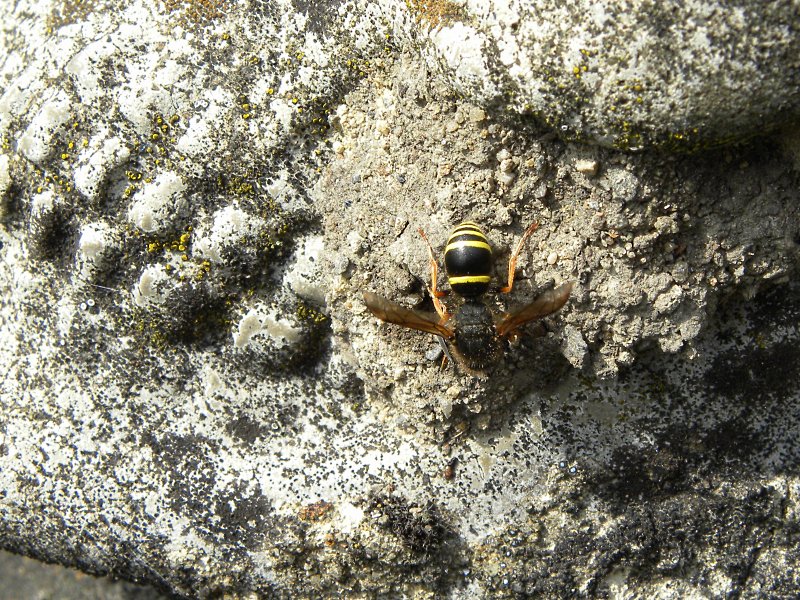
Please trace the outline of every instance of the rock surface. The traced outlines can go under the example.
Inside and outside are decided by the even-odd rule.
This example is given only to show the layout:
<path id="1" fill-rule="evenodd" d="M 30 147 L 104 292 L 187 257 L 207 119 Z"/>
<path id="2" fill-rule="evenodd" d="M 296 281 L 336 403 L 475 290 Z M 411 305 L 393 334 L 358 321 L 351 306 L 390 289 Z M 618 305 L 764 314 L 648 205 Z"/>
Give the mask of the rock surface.
<path id="1" fill-rule="evenodd" d="M 4 551 L 0 551 L 0 578 L 3 582 L 3 587 L 0 591 L 0 599 L 5 600 L 57 598 L 64 600 L 165 600 L 165 596 L 151 588 L 109 578 L 91 577 L 79 571 L 55 565 L 50 565 Z"/>
<path id="2" fill-rule="evenodd" d="M 481 104 L 489 103 L 530 114 L 573 137 L 625 149 L 645 148 L 654 144 L 668 148 L 696 148 L 762 133 L 765 128 L 781 127 L 787 118 L 797 118 L 800 101 L 800 38 L 797 34 L 800 8 L 795 1 L 743 1 L 643 2 L 639 0 L 549 0 L 533 3 L 476 0 L 463 2 L 412 2 L 422 23 L 429 25 L 429 35 L 422 36 L 424 49 L 454 88 Z"/>
<path id="3" fill-rule="evenodd" d="M 319 183 L 318 207 L 324 215 L 328 301 L 337 342 L 353 355 L 362 378 L 375 396 L 389 397 L 389 417 L 400 425 L 475 419 L 485 428 L 500 409 L 531 389 L 560 376 L 557 357 L 563 354 L 572 366 L 600 376 L 614 375 L 621 366 L 630 365 L 641 348 L 654 344 L 666 352 L 695 353 L 692 343 L 718 302 L 734 289 L 751 295 L 766 281 L 785 280 L 795 266 L 799 249 L 792 232 L 798 231 L 797 174 L 786 168 L 786 157 L 767 143 L 691 157 L 631 156 L 574 146 L 540 136 L 513 123 L 470 118 L 478 109 L 424 90 L 429 77 L 400 64 L 398 73 L 375 84 L 381 86 L 378 105 L 370 114 L 356 107 L 373 105 L 358 91 L 336 114 L 335 156 Z M 498 253 L 497 276 L 503 278 L 509 254 L 527 223 L 541 222 L 518 265 L 518 285 L 496 310 L 523 304 L 554 282 L 575 281 L 576 286 L 567 307 L 551 323 L 551 336 L 511 350 L 493 377 L 483 380 L 439 370 L 425 352 L 437 347 L 432 337 L 391 326 L 381 326 L 376 334 L 374 320 L 358 301 L 361 292 L 368 289 L 411 307 L 423 305 L 429 280 L 428 255 L 418 230 L 421 226 L 440 252 L 452 226 L 468 217 L 485 225 Z M 588 156 L 602 166 L 600 173 L 590 177 L 575 167 Z M 503 173 L 503 161 L 514 163 L 511 173 Z"/>
<path id="4" fill-rule="evenodd" d="M 676 125 L 698 128 L 697 140 L 715 141 L 796 115 L 795 53 L 770 54 L 786 71 L 764 67 L 750 89 L 775 86 L 776 93 L 732 119 L 718 84 L 697 93 L 702 58 L 630 113 L 641 137 L 625 142 L 604 115 L 612 94 L 601 85 L 585 111 L 546 102 L 534 110 L 574 136 L 649 149 L 637 154 L 575 144 L 505 108 L 526 108 L 515 100 L 497 111 L 498 80 L 536 82 L 517 67 L 533 52 L 530 15 L 498 10 L 481 16 L 470 3 L 104 2 L 58 1 L 0 7 L 6 56 L 0 69 L 0 289 L 0 545 L 15 552 L 152 585 L 175 595 L 486 597 L 581 595 L 796 595 L 800 587 L 788 566 L 797 563 L 797 287 L 788 283 L 797 272 L 800 227 L 796 132 L 687 156 L 652 151 Z M 411 308 L 430 309 L 428 252 L 417 231 L 423 227 L 439 259 L 449 230 L 466 217 L 481 222 L 494 246 L 498 281 L 523 230 L 534 220 L 541 224 L 521 254 L 513 293 L 487 299 L 498 313 L 565 281 L 576 283 L 565 309 L 528 329 L 489 378 L 477 379 L 452 366 L 440 369 L 441 351 L 432 336 L 377 322 L 363 307 L 366 289 Z M 776 24 L 792 17 L 793 5 L 769 5 L 760 29 L 742 6 L 749 59 L 728 70 L 739 78 L 770 48 L 797 45 Z M 491 32 L 514 60 L 488 61 L 491 78 L 435 58 L 444 40 L 462 31 L 462 55 Z M 683 101 L 665 126 L 663 98 Z M 580 85 L 607 71 L 578 70 Z M 621 39 L 584 34 L 587 45 Z M 665 76 L 661 69 L 644 69 L 654 82 Z M 703 24 L 680 34 L 696 41 Z M 722 42 L 744 29 L 719 30 Z M 650 11 L 633 5 L 625 19 Z M 719 10 L 708 23 L 729 23 Z M 642 36 L 659 24 L 648 18 Z M 583 5 L 566 3 L 569 16 Z"/>

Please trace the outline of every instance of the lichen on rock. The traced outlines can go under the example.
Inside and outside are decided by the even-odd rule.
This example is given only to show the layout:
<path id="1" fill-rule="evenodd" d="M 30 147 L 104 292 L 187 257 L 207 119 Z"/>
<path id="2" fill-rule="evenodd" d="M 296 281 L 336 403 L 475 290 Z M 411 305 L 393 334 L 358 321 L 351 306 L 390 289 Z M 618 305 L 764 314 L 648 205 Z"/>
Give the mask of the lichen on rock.
<path id="1" fill-rule="evenodd" d="M 749 17 L 756 2 L 734 9 L 709 1 L 668 13 L 648 5 L 540 4 L 538 13 L 503 2 L 222 1 L 21 1 L 0 5 L 0 141 L 0 541 L 10 550 L 89 571 L 149 583 L 170 594 L 191 597 L 484 597 L 700 594 L 797 596 L 798 584 L 786 574 L 797 561 L 797 344 L 798 172 L 790 121 L 798 112 L 791 40 L 778 25 L 794 17 L 792 6 L 767 3 L 762 22 Z M 439 260 L 450 228 L 467 217 L 482 224 L 495 250 L 495 281 L 505 278 L 509 256 L 528 224 L 540 224 L 519 256 L 513 293 L 485 296 L 498 315 L 566 281 L 575 287 L 563 310 L 525 328 L 489 377 L 476 379 L 451 363 L 441 368 L 443 351 L 433 336 L 379 322 L 364 307 L 363 291 L 373 291 L 408 308 L 431 310 L 428 253 L 417 229 L 423 228 Z M 782 138 L 748 139 L 763 125 L 781 128 Z M 735 55 L 725 63 L 718 50 L 738 35 Z M 716 7 L 708 24 L 680 19 Z"/>

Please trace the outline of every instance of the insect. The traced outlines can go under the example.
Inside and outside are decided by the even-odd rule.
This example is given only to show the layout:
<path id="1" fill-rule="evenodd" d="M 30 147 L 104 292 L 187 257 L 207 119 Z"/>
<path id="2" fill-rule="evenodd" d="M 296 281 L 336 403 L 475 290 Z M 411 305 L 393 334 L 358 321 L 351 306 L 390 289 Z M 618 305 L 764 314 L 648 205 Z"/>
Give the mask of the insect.
<path id="1" fill-rule="evenodd" d="M 488 239 L 477 224 L 466 220 L 454 228 L 449 236 L 444 255 L 445 266 L 450 289 L 463 300 L 453 314 L 449 313 L 441 300 L 447 293 L 437 289 L 438 266 L 431 246 L 423 230 L 418 231 L 427 245 L 431 272 L 431 285 L 429 289 L 437 314 L 427 313 L 409 309 L 370 292 L 363 293 L 366 306 L 375 316 L 384 321 L 440 336 L 449 342 L 455 356 L 467 372 L 476 376 L 482 376 L 499 362 L 503 355 L 507 340 L 516 335 L 518 329 L 525 324 L 558 311 L 569 298 L 573 285 L 570 281 L 539 296 L 532 302 L 508 313 L 494 316 L 482 297 L 489 291 L 492 263 L 492 251 Z M 513 287 L 517 259 L 526 241 L 537 228 L 539 223 L 533 222 L 524 233 L 509 261 L 507 285 L 498 290 L 503 293 L 509 293 Z"/>

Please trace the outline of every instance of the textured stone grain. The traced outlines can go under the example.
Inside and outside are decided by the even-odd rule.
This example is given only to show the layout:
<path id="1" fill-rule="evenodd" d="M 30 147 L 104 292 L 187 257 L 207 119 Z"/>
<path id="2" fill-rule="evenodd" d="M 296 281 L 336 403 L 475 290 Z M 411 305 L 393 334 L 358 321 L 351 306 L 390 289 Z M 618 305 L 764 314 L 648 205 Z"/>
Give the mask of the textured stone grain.
<path id="1" fill-rule="evenodd" d="M 742 136 L 796 113 L 792 39 L 781 26 L 797 7 L 769 2 L 760 25 L 748 16 L 749 2 L 730 9 L 698 2 L 673 12 L 633 3 L 602 31 L 592 29 L 609 9 L 577 3 L 542 5 L 537 19 L 513 4 L 397 2 L 22 1 L 0 5 L 0 255 L 0 545 L 20 554 L 151 585 L 185 597 L 481 597 L 634 595 L 797 596 L 797 385 L 798 174 L 793 133 L 690 155 L 657 154 L 651 148 L 683 126 L 710 143 Z M 541 224 L 520 256 L 513 294 L 486 298 L 498 313 L 565 281 L 575 282 L 564 310 L 526 329 L 492 376 L 480 381 L 441 361 L 442 351 L 432 336 L 380 323 L 366 313 L 361 294 L 368 289 L 409 307 L 429 309 L 427 252 L 416 230 L 424 228 L 439 258 L 449 229 L 464 217 L 480 221 L 495 248 L 498 281 L 520 234 L 535 219 Z M 697 85 L 719 48 L 699 34 L 717 26 L 723 47 L 733 36 L 744 45 L 699 95 Z M 573 143 L 570 136 L 645 149 L 636 154 Z M 626 69 L 625 97 L 612 96 L 615 69 Z M 715 6 L 706 24 L 675 23 Z M 602 55 L 587 46 L 612 43 L 620 53 Z M 772 63 L 751 72 L 770 43 Z M 613 100 L 630 128 L 609 117 Z M 531 40 L 551 46 L 552 54 L 532 52 Z M 640 75 L 643 101 L 628 100 Z M 519 117 L 518 110 L 538 113 L 538 122 Z M 630 36 L 642 46 L 633 63 Z"/>

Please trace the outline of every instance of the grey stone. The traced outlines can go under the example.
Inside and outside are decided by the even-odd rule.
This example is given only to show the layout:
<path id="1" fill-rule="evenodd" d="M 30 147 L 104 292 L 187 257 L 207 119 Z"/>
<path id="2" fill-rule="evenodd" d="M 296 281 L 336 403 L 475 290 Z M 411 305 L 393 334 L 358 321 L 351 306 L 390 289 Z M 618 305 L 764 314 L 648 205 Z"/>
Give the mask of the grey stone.
<path id="1" fill-rule="evenodd" d="M 747 0 L 734 3 L 706 0 L 683 3 L 640 2 L 633 0 L 600 3 L 590 0 L 550 0 L 533 3 L 512 3 L 505 0 L 491 0 L 479 3 L 415 3 L 419 18 L 429 29 L 420 42 L 433 65 L 456 90 L 478 104 L 490 104 L 531 114 L 566 135 L 624 149 L 637 149 L 654 146 L 691 149 L 742 138 L 777 127 L 800 114 L 800 38 L 796 30 L 800 9 L 796 2 Z M 452 8 L 441 15 L 441 6 Z"/>
<path id="2" fill-rule="evenodd" d="M 0 544 L 9 550 L 99 574 L 111 574 L 187 597 L 485 597 L 591 595 L 798 595 L 789 567 L 797 562 L 797 329 L 798 183 L 792 134 L 687 156 L 591 148 L 599 169 L 591 178 L 575 170 L 588 151 L 497 107 L 479 79 L 466 96 L 452 93 L 464 69 L 432 71 L 428 44 L 459 31 L 471 36 L 509 11 L 473 20 L 461 4 L 369 3 L 62 2 L 43 10 L 22 0 L 0 6 L 5 55 L 0 100 L 0 373 Z M 485 297 L 497 316 L 566 281 L 575 287 L 563 310 L 522 329 L 490 376 L 481 379 L 427 358 L 431 335 L 380 322 L 367 311 L 361 294 L 370 290 L 409 309 L 431 311 L 429 253 L 418 231 L 423 228 L 440 263 L 449 230 L 464 218 L 481 223 L 494 247 L 496 283 L 504 280 L 510 254 L 528 224 L 540 223 L 519 256 L 513 292 Z M 603 123 L 569 119 L 574 133 L 618 143 Z M 731 121 L 724 103 L 713 104 L 702 138 L 720 136 L 713 123 Z M 659 105 L 643 103 L 641 114 L 660 122 Z M 547 112 L 562 125 L 565 106 L 552 105 Z M 692 97 L 679 86 L 666 91 L 674 100 Z M 492 64 L 512 82 L 519 71 Z M 441 300 L 453 312 L 459 300 L 452 294 Z M 771 4 L 763 23 L 779 22 Z M 795 43 L 773 35 L 773 48 Z M 640 141 L 661 139 L 655 126 Z M 759 114 L 776 116 L 765 99 Z"/>
<path id="3" fill-rule="evenodd" d="M 7 600 L 42 598 L 58 598 L 62 600 L 163 600 L 167 597 L 150 588 L 123 581 L 116 581 L 111 578 L 99 578 L 87 576 L 83 572 L 54 565 L 45 564 L 6 552 L 0 552 L 0 578 L 3 582 L 3 587 L 0 591 L 0 598 Z"/>

